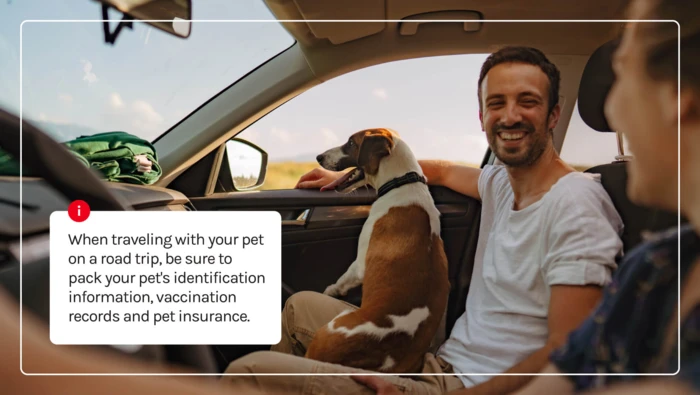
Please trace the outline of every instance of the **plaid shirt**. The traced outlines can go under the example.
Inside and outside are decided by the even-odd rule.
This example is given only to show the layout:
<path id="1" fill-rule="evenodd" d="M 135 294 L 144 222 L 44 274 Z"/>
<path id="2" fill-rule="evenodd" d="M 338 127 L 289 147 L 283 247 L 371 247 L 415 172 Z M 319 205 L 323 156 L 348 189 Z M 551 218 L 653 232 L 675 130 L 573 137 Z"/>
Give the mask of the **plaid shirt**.
<path id="1" fill-rule="evenodd" d="M 564 373 L 675 373 L 678 369 L 678 343 L 667 359 L 659 360 L 659 355 L 670 320 L 674 319 L 678 298 L 679 238 L 681 278 L 686 275 L 700 255 L 700 237 L 689 227 L 684 227 L 679 234 L 676 230 L 661 234 L 632 250 L 623 260 L 611 283 L 605 288 L 603 299 L 592 315 L 570 335 L 567 344 L 552 353 L 550 360 Z M 700 305 L 697 305 L 681 325 L 681 375 L 700 389 L 700 381 L 697 377 L 700 372 Z M 636 377 L 624 376 L 569 376 L 577 390 L 585 390 L 624 381 L 633 381 Z"/>

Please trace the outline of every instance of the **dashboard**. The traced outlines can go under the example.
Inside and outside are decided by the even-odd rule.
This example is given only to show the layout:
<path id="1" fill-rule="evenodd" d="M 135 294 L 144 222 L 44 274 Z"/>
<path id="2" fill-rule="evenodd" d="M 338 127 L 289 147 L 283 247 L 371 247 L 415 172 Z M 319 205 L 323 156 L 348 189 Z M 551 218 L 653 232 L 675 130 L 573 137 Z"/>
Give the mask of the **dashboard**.
<path id="1" fill-rule="evenodd" d="M 0 291 L 6 291 L 14 298 L 19 299 L 22 293 L 22 307 L 48 324 L 50 315 L 50 278 L 49 259 L 50 247 L 49 232 L 50 216 L 52 212 L 66 210 L 70 202 L 41 178 L 17 177 L 0 176 Z M 217 373 L 215 360 L 208 346 L 191 346 L 131 345 L 126 346 L 113 345 L 109 346 L 84 346 L 121 354 L 147 361 L 157 361 L 161 363 L 170 360 L 179 365 L 188 366 L 210 373 Z M 135 210 L 182 211 L 190 211 L 195 209 L 186 196 L 178 191 L 154 186 L 144 186 L 109 182 L 105 184 L 111 192 L 120 197 Z M 22 235 L 21 252 L 20 251 L 20 234 Z M 20 252 L 22 265 L 20 274 Z M 20 191 L 22 199 L 20 204 Z"/>
<path id="2" fill-rule="evenodd" d="M 66 210 L 70 202 L 41 178 L 22 177 L 21 183 L 19 177 L 0 176 L 0 269 L 13 261 L 19 262 L 19 239 L 22 234 L 22 260 L 24 264 L 47 258 L 49 251 L 49 230 L 50 216 L 52 212 Z M 118 183 L 106 183 L 109 190 L 121 198 L 135 210 L 162 211 L 190 211 L 194 209 L 188 198 L 180 192 L 166 188 Z"/>

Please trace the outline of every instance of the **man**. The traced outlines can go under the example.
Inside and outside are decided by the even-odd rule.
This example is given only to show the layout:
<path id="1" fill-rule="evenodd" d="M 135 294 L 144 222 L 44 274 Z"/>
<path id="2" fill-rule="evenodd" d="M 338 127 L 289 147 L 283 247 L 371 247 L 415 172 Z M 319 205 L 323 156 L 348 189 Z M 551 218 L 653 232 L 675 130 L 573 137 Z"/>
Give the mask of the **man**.
<path id="1" fill-rule="evenodd" d="M 568 333 L 583 321 L 600 299 L 602 286 L 609 281 L 616 257 L 622 246 L 619 236 L 621 221 L 608 196 L 595 176 L 574 171 L 559 158 L 553 146 L 552 135 L 559 118 L 559 71 L 538 49 L 510 46 L 492 54 L 484 63 L 478 83 L 481 122 L 492 150 L 504 165 L 476 169 L 439 161 L 422 161 L 421 166 L 430 183 L 447 187 L 482 201 L 480 235 L 465 313 L 456 322 L 450 337 L 435 355 L 427 354 L 423 373 L 460 373 L 464 376 L 425 376 L 415 379 L 388 377 L 393 384 L 410 392 L 437 393 L 458 389 L 466 393 L 498 394 L 516 390 L 528 381 L 528 377 L 510 376 L 489 377 L 468 374 L 531 373 L 540 371 L 546 364 L 549 353 L 564 342 Z M 320 294 L 304 292 L 290 298 L 283 312 L 283 340 L 269 352 L 255 353 L 233 362 L 226 373 L 344 373 L 361 371 L 301 358 L 315 331 L 348 307 L 346 303 Z M 227 377 L 232 382 L 248 381 L 262 388 L 296 393 L 316 389 L 323 393 L 349 393 L 368 389 L 348 377 L 300 376 Z M 317 169 L 301 178 L 298 188 L 315 188 L 326 186 L 340 174 Z"/>

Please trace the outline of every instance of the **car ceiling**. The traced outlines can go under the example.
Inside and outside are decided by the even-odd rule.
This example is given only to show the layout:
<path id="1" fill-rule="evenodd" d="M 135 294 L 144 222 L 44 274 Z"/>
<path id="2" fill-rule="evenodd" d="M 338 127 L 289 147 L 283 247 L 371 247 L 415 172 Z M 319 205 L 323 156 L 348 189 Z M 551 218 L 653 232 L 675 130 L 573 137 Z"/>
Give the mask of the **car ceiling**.
<path id="1" fill-rule="evenodd" d="M 625 0 L 596 0 L 586 1 L 564 0 L 429 0 L 264 0 L 277 20 L 396 20 L 392 22 L 282 22 L 285 27 L 299 43 L 316 75 L 325 79 L 348 71 L 344 65 L 358 63 L 375 64 L 387 61 L 427 56 L 467 53 L 489 53 L 505 45 L 526 45 L 538 48 L 550 55 L 590 55 L 597 47 L 619 34 L 622 23 L 571 22 L 553 23 L 503 23 L 499 22 L 483 23 L 477 21 L 468 24 L 467 29 L 479 29 L 475 31 L 465 31 L 464 23 L 423 23 L 416 27 L 415 19 L 454 20 L 477 18 L 484 20 L 597 20 L 624 19 Z"/>

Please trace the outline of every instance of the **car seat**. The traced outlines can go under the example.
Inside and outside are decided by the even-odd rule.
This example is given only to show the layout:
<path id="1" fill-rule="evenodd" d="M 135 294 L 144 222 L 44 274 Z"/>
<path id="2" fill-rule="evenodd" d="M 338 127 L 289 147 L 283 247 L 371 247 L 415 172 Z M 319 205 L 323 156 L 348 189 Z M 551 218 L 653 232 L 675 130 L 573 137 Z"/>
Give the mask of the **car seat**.
<path id="1" fill-rule="evenodd" d="M 601 174 L 601 182 L 621 217 L 624 224 L 624 229 L 621 237 L 625 253 L 643 241 L 645 233 L 661 231 L 673 227 L 678 227 L 678 214 L 657 209 L 640 206 L 631 202 L 627 196 L 626 189 L 628 176 L 627 171 L 628 163 L 635 158 L 625 155 L 621 132 L 617 130 L 618 155 L 612 163 L 600 165 L 590 168 L 585 172 Z M 581 118 L 589 127 L 599 132 L 609 133 L 613 132 L 608 124 L 604 111 L 605 101 L 615 78 L 612 66 L 612 56 L 619 42 L 619 38 L 604 44 L 593 53 L 586 64 L 580 83 L 578 98 L 578 107 Z"/>

